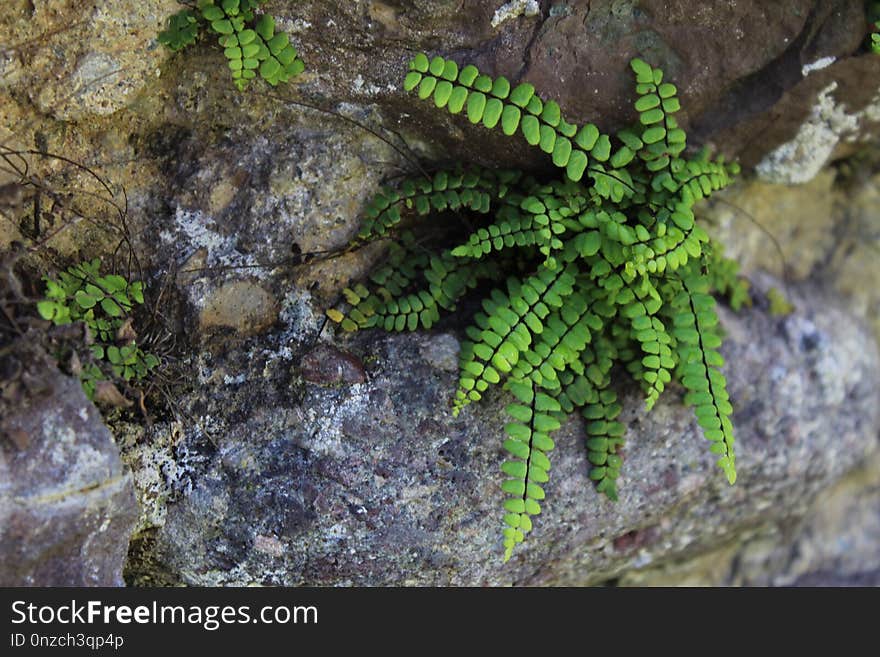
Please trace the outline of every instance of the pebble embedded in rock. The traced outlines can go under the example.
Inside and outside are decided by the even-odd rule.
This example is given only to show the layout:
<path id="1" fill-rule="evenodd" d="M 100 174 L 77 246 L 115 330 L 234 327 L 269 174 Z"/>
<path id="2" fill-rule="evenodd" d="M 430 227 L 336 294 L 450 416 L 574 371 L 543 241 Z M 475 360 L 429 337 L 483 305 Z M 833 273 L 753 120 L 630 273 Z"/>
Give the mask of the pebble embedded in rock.
<path id="1" fill-rule="evenodd" d="M 325 386 L 358 384 L 366 382 L 366 374 L 362 362 L 355 356 L 330 345 L 322 344 L 309 351 L 302 359 L 300 366 L 303 378 L 309 382 Z"/>
<path id="2" fill-rule="evenodd" d="M 278 318 L 278 306 L 275 299 L 260 285 L 246 281 L 235 281 L 226 284 L 211 293 L 206 300 L 204 307 L 199 315 L 199 325 L 203 332 L 209 329 L 223 327 L 232 328 L 240 335 L 251 335 L 258 334 L 272 325 Z"/>

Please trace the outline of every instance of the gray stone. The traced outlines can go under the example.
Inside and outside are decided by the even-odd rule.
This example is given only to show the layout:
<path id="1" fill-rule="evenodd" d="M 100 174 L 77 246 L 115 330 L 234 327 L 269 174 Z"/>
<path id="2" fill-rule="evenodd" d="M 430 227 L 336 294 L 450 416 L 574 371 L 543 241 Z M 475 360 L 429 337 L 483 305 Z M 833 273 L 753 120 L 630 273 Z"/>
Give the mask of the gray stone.
<path id="1" fill-rule="evenodd" d="M 3 372 L 13 374 L 3 381 L 0 405 L 0 507 L 0 586 L 121 586 L 122 567 L 128 550 L 129 538 L 139 515 L 131 476 L 123 468 L 117 448 L 96 407 L 86 398 L 79 381 L 62 375 L 38 349 L 19 346 L 3 355 Z"/>
<path id="2" fill-rule="evenodd" d="M 548 498 L 534 531 L 506 567 L 500 562 L 501 496 L 499 488 L 506 395 L 498 391 L 453 419 L 448 406 L 457 375 L 442 366 L 424 337 L 365 333 L 348 346 L 367 363 L 368 383 L 333 389 L 281 379 L 254 357 L 238 360 L 246 383 L 218 394 L 204 389 L 181 401 L 220 428 L 190 492 L 167 506 L 164 524 L 152 532 L 149 564 L 129 563 L 132 582 L 162 579 L 200 585 L 404 585 L 587 584 L 729 543 L 749 528 L 806 515 L 816 495 L 876 452 L 880 413 L 880 360 L 868 332 L 827 299 L 810 292 L 797 296 L 798 314 L 777 320 L 757 311 L 722 316 L 729 337 L 724 349 L 738 441 L 738 483 L 728 487 L 676 388 L 648 415 L 637 396 L 627 394 L 623 418 L 630 430 L 617 505 L 597 496 L 588 480 L 581 422 L 572 418 L 558 434 Z M 183 439 L 191 453 L 204 439 L 193 433 Z"/>
<path id="3" fill-rule="evenodd" d="M 875 451 L 872 457 L 825 491 L 821 492 L 803 516 L 782 517 L 771 522 L 748 529 L 726 545 L 695 557 L 627 572 L 619 580 L 620 585 L 653 586 L 663 585 L 760 586 L 878 586 L 880 580 L 880 451 Z"/>

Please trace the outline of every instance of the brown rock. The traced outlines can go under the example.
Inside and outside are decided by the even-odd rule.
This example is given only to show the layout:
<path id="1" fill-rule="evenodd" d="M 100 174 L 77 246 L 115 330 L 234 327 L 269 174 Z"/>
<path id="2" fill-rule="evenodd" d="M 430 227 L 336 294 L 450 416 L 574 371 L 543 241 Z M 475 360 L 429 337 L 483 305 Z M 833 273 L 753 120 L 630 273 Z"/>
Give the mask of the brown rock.
<path id="1" fill-rule="evenodd" d="M 600 2 L 576 1 L 567 4 L 567 11 L 546 19 L 529 51 L 530 61 L 525 77 L 557 101 L 580 121 L 602 118 L 609 129 L 634 121 L 632 78 L 627 62 L 637 55 L 664 69 L 668 78 L 679 86 L 683 106 L 691 116 L 701 116 L 733 81 L 747 76 L 780 56 L 803 28 L 813 4 L 812 0 L 788 0 L 780 2 L 704 2 L 696 6 L 687 0 L 659 1 L 606 0 Z"/>
<path id="2" fill-rule="evenodd" d="M 309 351 L 303 358 L 300 365 L 303 378 L 307 381 L 321 385 L 333 386 L 332 385 L 365 383 L 366 375 L 363 365 L 359 359 L 351 354 L 326 344 L 322 344 Z"/>
<path id="3" fill-rule="evenodd" d="M 558 101 L 566 117 L 572 122 L 592 122 L 610 132 L 635 122 L 633 81 L 628 62 L 637 55 L 664 69 L 667 79 L 678 86 L 684 111 L 678 116 L 695 145 L 711 142 L 727 155 L 754 166 L 769 152 L 793 138 L 815 103 L 817 95 L 832 79 L 841 80 L 836 100 L 858 111 L 878 89 L 863 80 L 876 80 L 880 69 L 880 57 L 857 56 L 867 30 L 863 3 L 856 0 L 825 3 L 814 0 L 786 0 L 772 3 L 750 0 L 734 3 L 717 1 L 700 3 L 697 9 L 690 1 L 573 0 L 551 6 L 535 17 L 520 16 L 484 30 L 490 17 L 466 1 L 461 8 L 462 15 L 469 15 L 471 25 L 459 32 L 457 42 L 440 42 L 441 21 L 431 27 L 438 38 L 419 42 L 427 52 L 449 56 L 461 63 L 474 63 L 484 72 L 534 84 L 541 96 Z M 416 129 L 458 157 L 495 165 L 546 166 L 548 159 L 521 142 L 457 119 L 400 93 L 373 94 L 369 97 L 405 117 L 404 128 Z M 375 89 L 397 89 L 410 54 L 385 53 L 386 64 L 372 69 L 363 85 L 340 93 L 360 93 Z M 834 63 L 829 69 L 811 71 L 810 66 L 822 60 Z M 864 128 L 852 137 L 863 140 L 870 135 Z"/>

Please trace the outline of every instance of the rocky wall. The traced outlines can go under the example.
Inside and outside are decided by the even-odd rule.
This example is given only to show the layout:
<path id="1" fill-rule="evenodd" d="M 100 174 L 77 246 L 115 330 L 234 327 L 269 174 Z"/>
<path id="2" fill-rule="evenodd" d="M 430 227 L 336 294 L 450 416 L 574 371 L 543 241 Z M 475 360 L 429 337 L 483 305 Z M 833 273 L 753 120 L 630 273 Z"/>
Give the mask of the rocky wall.
<path id="1" fill-rule="evenodd" d="M 302 53 L 307 70 L 289 86 L 235 91 L 218 48 L 208 40 L 173 55 L 155 41 L 164 18 L 180 5 L 170 0 L 89 2 L 14 0 L 0 18 L 0 140 L 43 186 L 40 222 L 34 222 L 35 187 L 21 184 L 21 170 L 0 169 L 0 247 L 28 296 L 39 295 L 39 275 L 85 257 L 99 256 L 145 278 L 153 307 L 148 331 L 168 367 L 163 391 L 150 398 L 147 415 L 114 413 L 108 421 L 137 494 L 141 515 L 101 550 L 118 555 L 134 525 L 127 570 L 129 584 L 581 584 L 602 582 L 793 583 L 831 572 L 858 581 L 874 572 L 880 500 L 874 482 L 878 429 L 878 238 L 877 124 L 880 119 L 880 59 L 862 49 L 867 28 L 862 1 L 707 2 L 597 1 L 542 2 L 420 1 L 266 2 Z M 733 489 L 724 484 L 675 389 L 648 415 L 634 394 L 627 395 L 627 468 L 617 506 L 597 497 L 587 481 L 580 423 L 572 419 L 560 432 L 550 497 L 528 546 L 502 569 L 497 512 L 503 395 L 498 393 L 454 419 L 448 413 L 461 325 L 409 336 L 335 336 L 320 318 L 341 287 L 381 257 L 381 246 L 306 266 L 299 254 L 340 247 L 355 233 L 363 204 L 382 182 L 424 166 L 456 160 L 547 170 L 547 158 L 514 139 L 466 123 L 406 96 L 399 86 L 409 58 L 420 49 L 476 64 L 485 72 L 531 82 L 571 118 L 614 130 L 634 119 L 629 59 L 638 53 L 660 66 L 679 87 L 691 144 L 706 144 L 746 165 L 744 180 L 702 211 L 752 283 L 756 305 L 740 314 L 725 313 L 730 384 L 740 447 L 741 479 Z M 812 519 L 832 516 L 841 499 L 853 499 L 858 528 L 815 529 Z M 796 308 L 787 318 L 770 316 L 763 292 L 772 287 L 784 291 Z M 843 540 L 855 546 L 846 563 L 830 545 Z M 793 566 L 794 545 L 814 546 Z M 7 431 L 4 450 L 19 450 Z"/>

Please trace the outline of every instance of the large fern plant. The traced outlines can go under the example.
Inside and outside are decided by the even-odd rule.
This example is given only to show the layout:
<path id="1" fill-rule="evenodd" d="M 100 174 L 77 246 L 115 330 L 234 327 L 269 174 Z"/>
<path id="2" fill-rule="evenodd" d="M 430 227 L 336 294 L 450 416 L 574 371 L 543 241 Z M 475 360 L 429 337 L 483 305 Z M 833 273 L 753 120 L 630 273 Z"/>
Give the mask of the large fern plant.
<path id="1" fill-rule="evenodd" d="M 554 433 L 568 413 L 578 410 L 584 418 L 591 477 L 598 491 L 616 500 L 625 428 L 617 419 L 622 410 L 611 382 L 617 363 L 642 387 L 649 410 L 673 378 L 682 384 L 719 466 L 732 485 L 736 477 L 731 407 L 726 389 L 713 290 L 744 297 L 735 270 L 694 220 L 694 203 L 727 185 L 738 167 L 704 155 L 685 158 L 686 136 L 674 117 L 680 108 L 675 85 L 663 81 L 663 73 L 639 58 L 631 61 L 636 80 L 638 124 L 611 137 L 592 124 L 579 126 L 565 120 L 556 101 L 541 99 L 527 82 L 513 88 L 506 78 L 491 78 L 470 65 L 460 69 L 454 61 L 418 54 L 411 63 L 404 87 L 453 114 L 465 113 L 470 122 L 520 137 L 549 154 L 563 175 L 548 182 L 517 172 L 464 167 L 406 180 L 394 188 L 386 188 L 372 200 L 354 246 L 382 238 L 392 240 L 388 260 L 373 273 L 369 282 L 345 290 L 348 311 L 330 310 L 327 315 L 348 331 L 373 327 L 399 331 L 430 327 L 472 288 L 489 289 L 461 347 L 459 384 L 452 406 L 456 415 L 493 385 L 503 384 L 513 396 L 503 446 L 510 456 L 503 464 L 505 561 L 532 528 L 532 518 L 540 513 L 549 475 Z M 417 216 L 455 214 L 473 227 L 447 247 L 432 251 L 403 226 Z"/>

